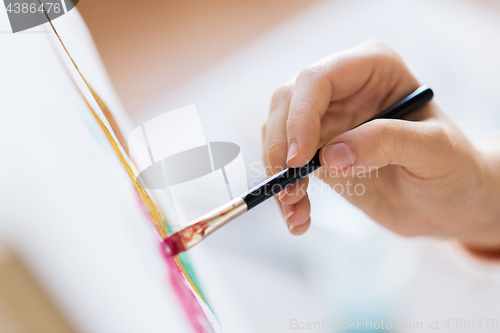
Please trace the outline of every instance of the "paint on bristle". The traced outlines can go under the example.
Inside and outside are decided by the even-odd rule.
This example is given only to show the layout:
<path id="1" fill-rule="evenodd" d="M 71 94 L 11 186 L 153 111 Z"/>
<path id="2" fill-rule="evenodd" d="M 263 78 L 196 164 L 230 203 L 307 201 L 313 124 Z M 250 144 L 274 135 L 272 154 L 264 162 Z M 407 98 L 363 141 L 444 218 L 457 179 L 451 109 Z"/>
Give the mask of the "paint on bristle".
<path id="1" fill-rule="evenodd" d="M 163 243 L 165 246 L 165 253 L 172 257 L 177 255 L 180 253 L 185 251 L 186 249 L 183 243 L 179 234 L 180 233 L 174 233 L 164 239 Z"/>

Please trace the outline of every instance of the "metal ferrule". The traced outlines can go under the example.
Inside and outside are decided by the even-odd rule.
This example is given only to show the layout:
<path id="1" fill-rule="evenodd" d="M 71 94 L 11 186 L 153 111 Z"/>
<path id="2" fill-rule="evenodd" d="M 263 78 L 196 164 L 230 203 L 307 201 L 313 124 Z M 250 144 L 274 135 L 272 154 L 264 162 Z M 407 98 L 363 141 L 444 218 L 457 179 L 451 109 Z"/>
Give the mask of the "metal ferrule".
<path id="1" fill-rule="evenodd" d="M 193 224 L 179 231 L 177 231 L 186 250 L 190 248 L 198 243 L 212 232 L 224 225 L 247 210 L 247 205 L 241 197 L 238 197 L 214 210 L 193 221 Z"/>

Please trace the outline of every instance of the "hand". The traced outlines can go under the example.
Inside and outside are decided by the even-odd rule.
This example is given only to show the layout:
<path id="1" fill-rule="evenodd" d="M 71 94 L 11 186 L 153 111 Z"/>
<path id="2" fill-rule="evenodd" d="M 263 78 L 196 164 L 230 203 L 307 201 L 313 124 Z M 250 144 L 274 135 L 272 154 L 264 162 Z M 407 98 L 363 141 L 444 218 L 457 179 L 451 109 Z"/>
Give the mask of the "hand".
<path id="1" fill-rule="evenodd" d="M 418 88 L 420 84 L 393 50 L 378 41 L 369 41 L 349 50 L 333 54 L 306 68 L 274 93 L 269 118 L 263 130 L 264 142 L 264 160 L 268 177 L 288 166 L 297 167 L 304 165 L 312 158 L 318 148 L 323 147 L 320 155 L 323 167 L 314 174 L 380 224 L 401 235 L 433 235 L 456 238 L 471 246 L 500 247 L 499 183 L 485 155 L 475 148 L 441 111 L 434 101 L 410 114 L 405 120 L 376 120 L 351 129 L 397 102 Z M 306 190 L 309 179 L 303 179 L 280 193 L 278 199 L 291 233 L 297 235 L 304 233 L 310 225 L 310 205 Z"/>

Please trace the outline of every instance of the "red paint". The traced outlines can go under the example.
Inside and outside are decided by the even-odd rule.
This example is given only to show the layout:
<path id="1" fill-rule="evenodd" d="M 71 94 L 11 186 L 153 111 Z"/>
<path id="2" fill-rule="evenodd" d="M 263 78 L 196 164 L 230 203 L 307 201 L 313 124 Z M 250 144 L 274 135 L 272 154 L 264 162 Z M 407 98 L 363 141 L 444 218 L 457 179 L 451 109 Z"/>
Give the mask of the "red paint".
<path id="1" fill-rule="evenodd" d="M 184 244 L 183 244 L 180 236 L 179 233 L 175 233 L 171 235 L 164 239 L 163 244 L 166 252 L 169 256 L 173 257 L 186 250 Z"/>
<path id="2" fill-rule="evenodd" d="M 178 231 L 179 237 L 183 244 L 190 244 L 190 243 L 194 237 L 198 235 L 203 236 L 205 231 L 210 225 L 210 223 L 203 220 L 187 228 Z"/>

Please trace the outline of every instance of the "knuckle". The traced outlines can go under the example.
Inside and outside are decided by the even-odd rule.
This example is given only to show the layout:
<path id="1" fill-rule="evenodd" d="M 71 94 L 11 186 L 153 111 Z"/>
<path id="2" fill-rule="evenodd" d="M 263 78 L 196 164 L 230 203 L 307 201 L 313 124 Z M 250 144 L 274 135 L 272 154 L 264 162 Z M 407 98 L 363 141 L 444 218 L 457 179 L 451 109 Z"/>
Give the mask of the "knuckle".
<path id="1" fill-rule="evenodd" d="M 450 143 L 450 139 L 446 130 L 444 127 L 437 125 L 433 125 L 435 126 L 430 127 L 429 131 L 430 133 L 430 140 L 436 140 L 439 142 L 445 143 Z"/>
<path id="2" fill-rule="evenodd" d="M 448 151 L 449 149 L 453 149 L 455 145 L 446 128 L 437 124 L 430 126 L 427 130 L 428 132 L 425 139 L 425 143 L 428 144 L 439 145 L 443 151 Z"/>
<path id="3" fill-rule="evenodd" d="M 299 82 L 312 79 L 322 75 L 323 73 L 323 69 L 321 66 L 317 65 L 310 65 L 301 70 L 298 75 L 296 81 Z"/>
<path id="4" fill-rule="evenodd" d="M 306 111 L 309 110 L 314 106 L 312 101 L 308 100 L 304 100 L 294 104 L 291 108 L 287 120 L 287 130 L 290 130 L 290 127 L 294 127 L 295 123 L 303 119 L 304 115 L 308 112 Z"/>
<path id="5" fill-rule="evenodd" d="M 304 98 L 303 100 L 297 101 L 291 106 L 287 121 L 287 133 L 294 133 L 300 129 L 304 128 L 306 124 L 305 122 L 312 123 L 310 122 L 317 120 L 319 123 L 321 120 L 319 117 L 319 111 L 323 106 L 320 101 L 310 98 Z"/>
<path id="6" fill-rule="evenodd" d="M 383 54 L 392 55 L 397 55 L 397 53 L 385 42 L 379 39 L 374 38 L 376 39 L 371 39 L 367 41 L 367 45 L 377 50 Z"/>
<path id="7" fill-rule="evenodd" d="M 382 59 L 390 60 L 394 61 L 395 60 L 402 63 L 402 59 L 398 53 L 385 42 L 381 40 L 377 39 L 371 39 L 366 42 L 366 45 L 370 48 L 377 50 L 377 52 L 378 56 Z"/>
<path id="8" fill-rule="evenodd" d="M 368 132 L 370 133 L 365 139 L 369 142 L 373 142 L 374 148 L 378 154 L 383 156 L 392 162 L 392 157 L 394 153 L 398 151 L 398 144 L 393 129 L 388 125 L 388 121 L 384 119 L 380 119 L 371 122 L 371 130 Z"/>
<path id="9" fill-rule="evenodd" d="M 366 44 L 380 48 L 392 50 L 385 42 L 377 38 L 372 38 L 368 40 L 367 40 Z"/>
<path id="10" fill-rule="evenodd" d="M 290 100 L 292 95 L 293 87 L 291 84 L 285 84 L 275 90 L 272 97 L 271 108 L 273 110 L 276 105 L 276 104 L 284 102 Z"/>
<path id="11" fill-rule="evenodd" d="M 277 172 L 275 169 L 279 168 L 284 162 L 281 157 L 287 146 L 280 140 L 271 138 L 267 143 L 264 155 L 269 165 L 272 169 L 273 173 Z"/>

